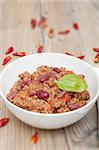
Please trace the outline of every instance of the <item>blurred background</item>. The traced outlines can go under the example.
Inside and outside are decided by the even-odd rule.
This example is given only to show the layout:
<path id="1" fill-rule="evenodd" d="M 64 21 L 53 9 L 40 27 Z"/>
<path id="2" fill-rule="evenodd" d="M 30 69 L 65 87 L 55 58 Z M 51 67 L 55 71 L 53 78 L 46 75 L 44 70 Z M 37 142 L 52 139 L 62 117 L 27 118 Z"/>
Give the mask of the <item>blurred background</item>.
<path id="1" fill-rule="evenodd" d="M 90 50 L 94 47 L 98 46 L 99 31 L 98 24 L 99 13 L 98 12 L 99 8 L 99 4 L 98 0 L 12 0 L 1 0 L 0 3 L 0 48 L 2 49 L 6 49 L 10 46 L 14 46 L 16 50 L 28 50 L 30 54 L 31 52 L 34 53 L 36 52 L 36 45 L 41 44 L 45 45 L 44 46 L 44 51 L 62 52 L 62 53 L 67 51 L 71 52 L 76 55 L 85 54 L 87 51 L 86 60 L 90 63 L 92 63 L 92 61 L 94 54 L 95 53 Z M 48 25 L 49 27 L 54 29 L 54 38 L 50 39 L 47 35 L 45 31 L 38 27 L 34 30 L 31 29 L 30 20 L 35 17 L 36 21 L 40 20 L 42 16 L 43 16 L 47 17 L 48 21 Z M 66 35 L 60 35 L 62 36 L 57 35 L 57 32 L 60 31 L 66 30 L 68 27 L 70 30 L 70 34 Z M 74 22 L 77 22 L 79 26 L 79 30 L 78 32 L 73 29 L 72 26 Z"/>

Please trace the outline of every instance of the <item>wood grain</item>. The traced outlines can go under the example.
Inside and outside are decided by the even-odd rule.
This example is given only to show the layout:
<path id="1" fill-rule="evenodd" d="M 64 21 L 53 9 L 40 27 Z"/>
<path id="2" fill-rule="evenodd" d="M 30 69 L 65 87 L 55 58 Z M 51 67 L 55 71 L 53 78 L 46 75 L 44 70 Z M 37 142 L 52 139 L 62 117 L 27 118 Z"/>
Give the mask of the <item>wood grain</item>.
<path id="1" fill-rule="evenodd" d="M 44 44 L 44 52 L 53 52 L 64 53 L 68 51 L 76 56 L 81 55 L 86 55 L 85 61 L 86 61 L 92 65 L 98 67 L 99 65 L 93 63 L 93 59 L 96 53 L 92 51 L 92 47 L 99 47 L 99 27 L 98 29 L 99 23 L 99 2 L 95 0 L 82 0 L 84 1 L 76 0 L 12 0 L 14 1 L 8 0 L 2 0 L 0 3 L 0 64 L 5 56 L 4 54 L 6 49 L 10 46 L 14 46 L 16 51 L 20 51 L 24 50 L 29 53 L 27 54 L 36 53 L 36 48 L 38 44 Z M 32 134 L 35 129 L 25 124 L 19 120 L 9 112 L 5 105 L 0 101 L 0 117 L 7 116 L 11 119 L 8 125 L 0 129 L 0 150 L 47 150 L 45 149 L 52 150 L 96 150 L 99 148 L 97 135 L 99 135 L 99 130 L 97 130 L 97 126 L 99 129 L 99 115 L 97 115 L 97 109 L 99 106 L 99 101 L 97 101 L 97 106 L 95 105 L 92 109 L 83 119 L 76 123 L 70 126 L 63 129 L 55 130 L 52 131 L 48 130 L 39 130 L 39 142 L 35 145 L 30 145 L 30 139 Z M 55 34 L 53 39 L 49 39 L 47 33 L 39 28 L 32 30 L 30 26 L 30 21 L 32 17 L 37 18 L 38 21 L 42 15 L 47 16 L 48 20 L 49 27 L 55 29 Z M 69 35 L 61 36 L 57 35 L 58 31 L 68 28 L 69 27 L 71 31 Z M 71 25 L 76 21 L 79 25 L 79 31 L 74 30 Z M 1 70 L 4 68 L 0 65 Z"/>

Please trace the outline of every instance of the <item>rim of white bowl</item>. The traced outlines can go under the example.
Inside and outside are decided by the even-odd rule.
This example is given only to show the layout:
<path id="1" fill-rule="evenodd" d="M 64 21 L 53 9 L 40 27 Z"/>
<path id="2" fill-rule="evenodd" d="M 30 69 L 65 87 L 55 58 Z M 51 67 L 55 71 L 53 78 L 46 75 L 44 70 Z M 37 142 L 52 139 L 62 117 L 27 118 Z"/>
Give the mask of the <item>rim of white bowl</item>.
<path id="1" fill-rule="evenodd" d="M 46 53 L 40 53 L 32 54 L 19 58 L 16 60 L 7 65 L 1 72 L 0 74 L 0 78 L 2 78 L 3 73 L 10 67 L 15 63 L 19 61 L 19 60 L 23 60 L 29 57 L 31 57 L 35 55 L 53 55 L 58 56 L 56 55 L 61 56 L 69 57 L 73 58 L 73 59 L 83 63 L 84 64 L 90 68 L 96 75 L 98 83 L 98 87 L 97 92 L 94 98 L 85 105 L 82 107 L 72 111 L 62 113 L 50 114 L 41 113 L 37 112 L 33 112 L 22 108 L 17 106 L 9 101 L 4 95 L 1 89 L 0 90 L 0 94 L 3 99 L 10 105 L 16 109 L 17 109 L 25 113 L 31 114 L 34 115 L 43 116 L 47 117 L 48 115 L 48 117 L 61 116 L 67 115 L 80 112 L 80 111 L 85 109 L 89 107 L 91 104 L 95 102 L 99 95 L 99 81 L 98 77 L 99 78 L 97 74 L 92 66 L 86 62 L 73 56 L 68 55 L 59 53 L 54 53 L 48 52 Z"/>

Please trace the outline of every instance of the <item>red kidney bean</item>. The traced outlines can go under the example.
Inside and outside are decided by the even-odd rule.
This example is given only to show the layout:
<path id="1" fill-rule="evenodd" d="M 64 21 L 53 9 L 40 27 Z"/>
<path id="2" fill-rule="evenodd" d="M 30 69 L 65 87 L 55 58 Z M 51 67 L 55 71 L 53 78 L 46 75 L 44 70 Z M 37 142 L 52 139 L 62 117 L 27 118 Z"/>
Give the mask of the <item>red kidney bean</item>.
<path id="1" fill-rule="evenodd" d="M 49 79 L 49 75 L 47 74 L 45 74 L 40 76 L 39 75 L 38 80 L 41 82 L 43 82 L 48 80 Z"/>
<path id="2" fill-rule="evenodd" d="M 67 91 L 58 91 L 57 96 L 59 98 L 63 97 L 66 92 Z"/>
<path id="3" fill-rule="evenodd" d="M 60 73 L 62 71 L 58 68 L 56 67 L 52 69 L 54 71 L 58 73 Z"/>
<path id="4" fill-rule="evenodd" d="M 39 90 L 36 92 L 37 97 L 40 99 L 46 100 L 49 96 L 49 93 L 47 91 Z"/>
<path id="5" fill-rule="evenodd" d="M 26 85 L 28 85 L 32 82 L 31 78 L 28 78 L 25 82 Z"/>
<path id="6" fill-rule="evenodd" d="M 26 85 L 24 81 L 21 83 L 21 88 L 22 88 Z"/>
<path id="7" fill-rule="evenodd" d="M 72 111 L 77 109 L 81 107 L 80 106 L 76 104 L 72 104 L 68 105 L 68 106 L 71 111 Z"/>
<path id="8" fill-rule="evenodd" d="M 53 78 L 57 79 L 57 73 L 55 71 L 51 71 L 50 73 L 50 77 Z"/>
<path id="9" fill-rule="evenodd" d="M 7 98 L 10 100 L 10 99 L 14 99 L 14 97 L 15 97 L 17 93 L 16 92 L 11 92 L 8 96 L 7 94 Z"/>

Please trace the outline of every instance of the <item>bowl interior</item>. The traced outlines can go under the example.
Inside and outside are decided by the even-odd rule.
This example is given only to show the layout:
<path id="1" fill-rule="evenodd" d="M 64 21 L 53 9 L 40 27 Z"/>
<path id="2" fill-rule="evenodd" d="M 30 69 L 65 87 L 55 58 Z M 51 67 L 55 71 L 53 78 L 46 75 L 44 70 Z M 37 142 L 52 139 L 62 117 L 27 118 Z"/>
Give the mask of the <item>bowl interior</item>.
<path id="1" fill-rule="evenodd" d="M 98 89 L 98 85 L 96 73 L 94 71 L 92 67 L 85 62 L 78 59 L 74 57 L 69 56 L 62 54 L 42 53 L 44 54 L 35 54 L 27 56 L 23 58 L 21 58 L 15 61 L 6 67 L 2 72 L 0 78 L 0 88 L 5 97 L 7 93 L 14 83 L 18 78 L 18 74 L 19 74 L 25 71 L 28 71 L 32 73 L 34 71 L 35 71 L 38 66 L 45 65 L 57 67 L 64 67 L 70 70 L 72 70 L 78 74 L 84 74 L 85 76 L 85 78 L 88 84 L 88 89 L 90 93 L 91 97 L 89 101 L 97 94 Z"/>

